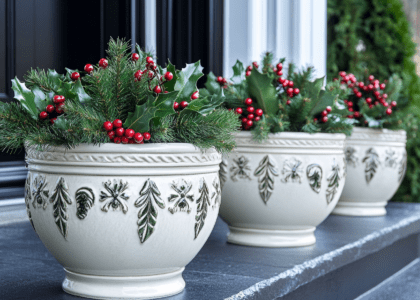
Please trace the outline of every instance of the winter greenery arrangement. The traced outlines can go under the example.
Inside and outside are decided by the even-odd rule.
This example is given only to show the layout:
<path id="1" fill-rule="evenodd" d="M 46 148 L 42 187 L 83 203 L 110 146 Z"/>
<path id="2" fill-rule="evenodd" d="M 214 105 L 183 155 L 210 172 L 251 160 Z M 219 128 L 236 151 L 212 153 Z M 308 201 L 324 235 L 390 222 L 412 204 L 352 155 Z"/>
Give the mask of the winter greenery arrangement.
<path id="1" fill-rule="evenodd" d="M 36 146 L 41 150 L 43 145 L 71 148 L 83 143 L 95 144 L 106 143 L 190 143 L 202 149 L 214 147 L 221 152 L 229 151 L 235 146 L 231 133 L 239 128 L 240 124 L 235 114 L 222 106 L 224 99 L 223 91 L 210 95 L 199 95 L 197 88 L 197 80 L 203 75 L 200 63 L 188 64 L 183 70 L 178 70 L 169 62 L 165 69 L 156 65 L 151 55 L 144 52 L 137 46 L 137 53 L 131 53 L 128 41 L 110 39 L 107 58 L 102 58 L 96 66 L 88 64 L 84 67 L 84 72 L 66 69 L 67 73 L 62 75 L 53 70 L 31 70 L 25 77 L 25 83 L 14 78 L 12 85 L 17 102 L 0 103 L 0 149 L 13 153 L 25 145 Z"/>
<path id="2" fill-rule="evenodd" d="M 241 120 L 242 124 L 241 130 L 251 130 L 255 140 L 262 141 L 267 139 L 269 133 L 276 133 L 285 131 L 314 133 L 318 132 L 350 134 L 356 120 L 347 118 L 348 113 L 344 101 L 347 91 L 341 88 L 339 83 L 335 82 L 328 83 L 324 89 L 324 78 L 313 79 L 313 68 L 309 67 L 299 72 L 293 64 L 289 64 L 287 75 L 283 77 L 283 64 L 286 59 L 282 59 L 274 66 L 272 53 L 266 53 L 263 58 L 261 69 L 256 61 L 245 69 L 241 62 L 237 61 L 233 68 L 234 75 L 229 81 L 221 76 L 217 77 L 211 72 L 205 85 L 208 90 L 202 90 L 199 94 L 218 95 L 223 89 L 225 96 L 225 107 L 235 111 Z"/>

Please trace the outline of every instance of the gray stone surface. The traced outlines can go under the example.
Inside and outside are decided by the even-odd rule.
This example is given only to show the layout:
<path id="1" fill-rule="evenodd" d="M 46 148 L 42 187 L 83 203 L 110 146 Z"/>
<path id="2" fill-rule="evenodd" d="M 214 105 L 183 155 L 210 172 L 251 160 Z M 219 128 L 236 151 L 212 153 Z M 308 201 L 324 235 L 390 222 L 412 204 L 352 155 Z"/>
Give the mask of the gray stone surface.
<path id="1" fill-rule="evenodd" d="M 318 279 L 391 245 L 395 242 L 420 232 L 420 204 L 409 204 L 391 203 L 388 207 L 388 215 L 384 217 L 368 218 L 356 218 L 337 216 L 331 216 L 319 226 L 316 232 L 317 242 L 314 246 L 299 248 L 282 248 L 276 249 L 239 246 L 226 243 L 227 225 L 219 219 L 207 243 L 197 256 L 186 268 L 184 275 L 187 286 L 184 292 L 176 296 L 167 298 L 171 300 L 204 299 L 276 299 L 289 293 L 308 283 Z M 0 226 L 0 299 L 81 299 L 65 294 L 61 289 L 61 283 L 64 277 L 62 268 L 44 247 L 27 221 Z M 0 206 L 0 219 L 2 217 Z"/>

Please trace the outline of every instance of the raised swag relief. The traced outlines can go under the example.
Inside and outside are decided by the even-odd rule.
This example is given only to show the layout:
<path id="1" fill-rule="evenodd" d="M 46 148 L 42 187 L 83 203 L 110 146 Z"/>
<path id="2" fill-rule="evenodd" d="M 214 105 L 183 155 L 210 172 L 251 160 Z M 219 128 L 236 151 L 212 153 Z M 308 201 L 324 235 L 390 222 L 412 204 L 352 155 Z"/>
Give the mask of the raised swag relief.
<path id="1" fill-rule="evenodd" d="M 179 181 L 171 183 L 171 187 L 177 194 L 171 194 L 168 198 L 169 203 L 174 202 L 174 206 L 167 209 L 173 214 L 179 211 L 184 212 L 190 213 L 191 211 L 189 202 L 194 202 L 194 194 L 189 194 L 192 188 L 192 183 L 188 182 L 183 179 L 177 180 Z"/>
<path id="2" fill-rule="evenodd" d="M 110 180 L 103 183 L 103 185 L 107 192 L 101 191 L 99 202 L 105 202 L 101 209 L 105 212 L 108 212 L 109 208 L 116 210 L 121 209 L 125 215 L 128 210 L 127 200 L 130 198 L 124 193 L 128 188 L 128 182 L 123 183 L 121 179 L 118 183 L 118 181 L 114 179 L 112 184 Z"/>
<path id="3" fill-rule="evenodd" d="M 302 164 L 302 162 L 294 158 L 290 158 L 292 159 L 285 160 L 283 166 L 282 174 L 286 176 L 281 180 L 285 183 L 289 181 L 290 178 L 292 182 L 298 181 L 300 184 L 301 182 L 301 175 L 299 174 L 303 173 Z"/>
<path id="4" fill-rule="evenodd" d="M 358 158 L 356 155 L 356 149 L 352 147 L 346 147 L 345 152 L 345 159 L 348 165 L 353 167 L 357 167 L 356 166 L 358 162 Z"/>

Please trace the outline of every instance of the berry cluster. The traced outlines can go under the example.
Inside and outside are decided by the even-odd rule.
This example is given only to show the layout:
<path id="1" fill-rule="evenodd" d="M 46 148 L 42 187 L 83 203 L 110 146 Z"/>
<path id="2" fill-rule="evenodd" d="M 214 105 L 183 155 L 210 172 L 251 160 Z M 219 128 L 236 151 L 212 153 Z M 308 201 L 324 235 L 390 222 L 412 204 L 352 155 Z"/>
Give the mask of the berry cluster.
<path id="1" fill-rule="evenodd" d="M 242 125 L 242 129 L 245 130 L 250 130 L 253 126 L 255 122 L 258 122 L 263 114 L 263 110 L 261 109 L 256 109 L 252 106 L 253 100 L 250 98 L 246 98 L 244 102 L 247 107 L 245 111 L 240 107 L 235 108 L 235 113 L 238 114 L 240 119 L 241 119 Z"/>
<path id="2" fill-rule="evenodd" d="M 182 110 L 188 106 L 190 104 L 186 101 L 183 101 L 179 103 L 178 102 L 174 102 L 173 109 L 174 107 L 174 110 L 178 111 Z M 198 99 L 199 97 L 199 91 L 195 91 L 191 96 L 191 98 L 190 98 L 192 101 Z"/>
<path id="3" fill-rule="evenodd" d="M 108 121 L 104 122 L 103 126 L 107 133 L 111 141 L 117 144 L 123 143 L 124 144 L 133 144 L 135 143 L 142 144 L 146 141 L 150 140 L 151 136 L 149 132 L 146 132 L 142 134 L 138 132 L 137 133 L 132 129 L 125 129 L 122 127 L 123 123 L 120 119 L 117 119 L 112 122 Z"/>
<path id="4" fill-rule="evenodd" d="M 290 99 L 300 93 L 300 90 L 298 88 L 294 88 L 294 82 L 291 80 L 286 80 L 288 79 L 282 77 L 283 73 L 283 67 L 282 63 L 278 63 L 274 69 L 273 67 L 273 72 L 278 76 L 277 81 L 279 85 L 283 87 L 284 91 Z M 289 98 L 286 103 L 288 105 L 292 102 Z"/>
<path id="5" fill-rule="evenodd" d="M 329 114 L 332 110 L 331 106 L 327 106 L 326 109 L 321 112 L 321 116 L 320 121 L 324 123 L 326 123 L 328 120 L 328 116 Z M 314 122 L 318 122 L 318 119 L 316 118 L 314 118 Z"/>
<path id="6" fill-rule="evenodd" d="M 228 87 L 227 84 L 227 79 L 222 77 L 223 76 L 218 76 L 216 79 L 216 80 L 222 88 L 226 89 Z"/>
<path id="7" fill-rule="evenodd" d="M 64 113 L 63 109 L 64 107 L 65 97 L 61 95 L 56 95 L 53 97 L 53 101 L 55 105 L 55 106 L 50 104 L 46 106 L 46 110 L 41 112 L 40 111 L 39 117 L 42 121 L 48 118 L 53 125 L 56 120 L 58 115 L 60 115 Z"/>
<path id="8" fill-rule="evenodd" d="M 257 62 L 255 61 L 251 64 L 253 65 L 249 65 L 246 70 L 246 74 L 245 72 L 246 77 L 250 76 L 251 74 L 251 70 L 255 67 L 257 70 L 259 67 L 259 66 Z"/>
<path id="9" fill-rule="evenodd" d="M 343 100 L 347 106 L 350 113 L 347 118 L 361 118 L 362 116 L 359 110 L 359 106 L 357 101 L 363 98 L 370 110 L 376 106 L 381 105 L 386 108 L 385 113 L 387 115 L 392 115 L 392 108 L 396 107 L 397 103 L 395 101 L 387 102 L 388 95 L 382 91 L 386 88 L 386 83 L 380 83 L 380 81 L 375 79 L 373 75 L 369 75 L 367 83 L 362 81 L 358 82 L 356 77 L 352 74 L 348 74 L 343 71 L 339 72 L 340 80 L 341 84 L 346 86 L 351 89 L 352 92 L 350 97 L 355 101 L 347 100 Z M 334 78 L 334 82 L 338 80 L 338 78 Z"/>

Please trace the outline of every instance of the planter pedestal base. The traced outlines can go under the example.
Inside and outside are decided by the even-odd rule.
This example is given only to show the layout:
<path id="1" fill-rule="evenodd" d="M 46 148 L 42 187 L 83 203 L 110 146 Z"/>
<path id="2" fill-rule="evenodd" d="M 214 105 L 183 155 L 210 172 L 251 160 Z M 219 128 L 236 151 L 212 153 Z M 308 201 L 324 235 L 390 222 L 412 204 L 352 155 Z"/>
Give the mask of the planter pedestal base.
<path id="1" fill-rule="evenodd" d="M 230 232 L 227 241 L 230 243 L 248 246 L 267 247 L 296 247 L 307 246 L 315 244 L 316 240 L 314 233 L 316 227 L 302 230 L 267 230 L 253 229 L 233 227 L 229 226 Z"/>
<path id="2" fill-rule="evenodd" d="M 386 211 L 385 206 L 387 205 L 387 201 L 381 202 L 348 202 L 340 200 L 337 205 L 334 209 L 332 213 L 336 215 L 351 216 L 358 216 L 362 217 L 373 216 L 371 217 L 378 216 L 382 216 L 386 215 Z"/>
<path id="3" fill-rule="evenodd" d="M 174 295 L 182 292 L 185 286 L 185 282 L 182 277 L 183 268 L 175 272 L 159 275 L 124 277 L 119 277 L 86 275 L 72 272 L 65 269 L 66 275 L 62 285 L 63 290 L 68 293 L 77 296 L 95 299 L 152 299 L 165 297 Z"/>

